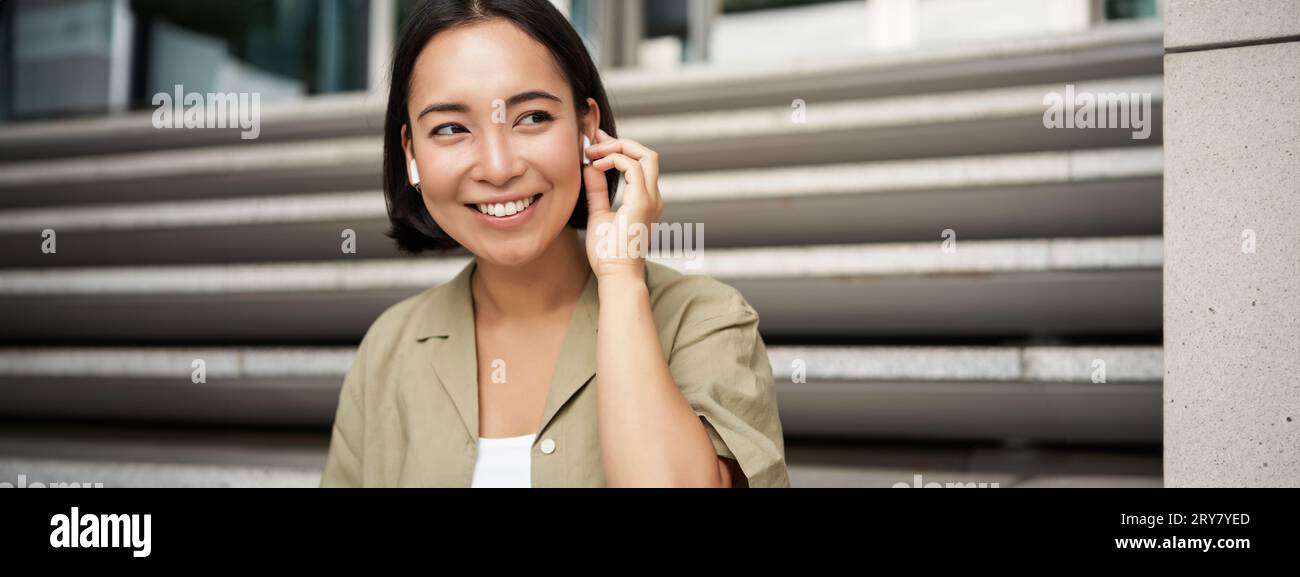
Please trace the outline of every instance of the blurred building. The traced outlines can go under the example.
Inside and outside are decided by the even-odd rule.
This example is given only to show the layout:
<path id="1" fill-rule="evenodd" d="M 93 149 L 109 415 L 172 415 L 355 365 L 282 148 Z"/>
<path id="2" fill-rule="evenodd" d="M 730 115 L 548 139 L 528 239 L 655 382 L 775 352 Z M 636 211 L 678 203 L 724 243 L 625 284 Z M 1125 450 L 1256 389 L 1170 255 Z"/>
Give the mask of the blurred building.
<path id="1" fill-rule="evenodd" d="M 795 485 L 890 485 L 917 475 L 1013 485 L 1160 484 L 1161 426 L 1162 7 L 1158 0 L 554 0 L 580 31 L 604 72 L 621 132 L 661 152 L 666 222 L 703 222 L 708 233 L 705 272 L 739 288 L 759 311 L 778 387 Z M 94 479 L 117 485 L 312 485 L 319 474 L 341 379 L 367 326 L 388 304 L 454 276 L 466 257 L 403 258 L 383 235 L 387 223 L 378 172 L 385 68 L 396 32 L 415 0 L 16 0 L 0 5 L 0 312 L 0 480 L 27 477 Z M 240 128 L 159 129 L 151 122 L 157 96 L 178 86 L 197 93 L 257 93 L 262 102 L 257 139 L 244 140 Z M 1047 96 L 1067 94 L 1147 94 L 1153 107 L 1145 139 L 1129 128 L 1053 129 L 1044 125 Z"/>

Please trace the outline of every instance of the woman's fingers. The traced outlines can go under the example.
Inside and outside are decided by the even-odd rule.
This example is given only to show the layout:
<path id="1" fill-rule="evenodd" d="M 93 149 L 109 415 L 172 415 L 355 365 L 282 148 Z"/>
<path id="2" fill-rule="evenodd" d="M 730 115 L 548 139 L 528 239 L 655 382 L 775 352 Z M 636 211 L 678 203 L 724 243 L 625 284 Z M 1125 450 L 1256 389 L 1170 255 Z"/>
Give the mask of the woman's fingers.
<path id="1" fill-rule="evenodd" d="M 583 166 L 583 175 L 588 204 L 588 211 L 590 215 L 598 215 L 611 210 L 608 186 L 605 171 L 597 168 L 592 165 Z"/>
<path id="2" fill-rule="evenodd" d="M 663 205 L 657 189 L 658 165 L 658 154 L 635 141 L 613 138 L 602 130 L 598 130 L 595 143 L 588 147 L 588 156 L 593 162 L 583 171 L 588 179 L 595 180 L 597 176 L 611 169 L 619 170 L 625 183 L 623 194 L 624 200 L 616 216 L 610 212 L 603 212 L 603 220 L 593 220 L 596 237 L 589 237 L 588 246 L 589 255 L 594 254 L 592 266 L 607 269 L 611 266 L 618 268 L 621 263 L 601 260 L 600 250 L 608 237 L 600 237 L 614 219 L 618 220 L 617 226 L 625 226 L 625 217 L 639 225 L 651 226 L 658 221 Z M 597 201 L 594 197 L 588 201 L 590 206 L 597 206 Z M 633 257 L 642 259 L 647 255 L 641 254 Z M 607 201 L 601 206 L 609 207 Z"/>
<path id="3" fill-rule="evenodd" d="M 602 129 L 598 128 L 595 137 L 595 143 L 597 144 L 605 142 L 605 141 L 614 140 L 614 138 Z"/>
<path id="4" fill-rule="evenodd" d="M 645 179 L 641 164 L 625 155 L 618 153 L 608 154 L 593 162 L 590 166 L 601 171 L 606 171 L 612 168 L 620 171 L 630 186 L 628 193 L 624 200 L 624 205 L 632 205 L 651 206 L 650 198 L 644 198 L 648 196 L 645 185 Z"/>
<path id="5" fill-rule="evenodd" d="M 652 199 L 657 199 L 659 195 L 657 184 L 659 173 L 659 158 L 658 153 L 633 140 L 625 138 L 614 138 L 598 128 L 597 135 L 597 143 L 587 149 L 589 156 L 603 155 L 620 153 L 640 163 L 648 185 L 647 191 Z"/>

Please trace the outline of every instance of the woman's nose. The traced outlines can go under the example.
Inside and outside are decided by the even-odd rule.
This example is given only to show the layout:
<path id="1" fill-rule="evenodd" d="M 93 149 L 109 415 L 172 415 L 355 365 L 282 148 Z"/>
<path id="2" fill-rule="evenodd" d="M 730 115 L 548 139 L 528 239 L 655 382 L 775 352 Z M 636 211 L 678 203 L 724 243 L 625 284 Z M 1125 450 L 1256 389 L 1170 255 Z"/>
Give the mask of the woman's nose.
<path id="1" fill-rule="evenodd" d="M 477 156 L 475 179 L 489 183 L 497 187 L 504 187 L 514 178 L 524 172 L 525 166 L 524 160 L 516 156 L 509 134 L 503 131 L 489 130 L 481 140 Z"/>

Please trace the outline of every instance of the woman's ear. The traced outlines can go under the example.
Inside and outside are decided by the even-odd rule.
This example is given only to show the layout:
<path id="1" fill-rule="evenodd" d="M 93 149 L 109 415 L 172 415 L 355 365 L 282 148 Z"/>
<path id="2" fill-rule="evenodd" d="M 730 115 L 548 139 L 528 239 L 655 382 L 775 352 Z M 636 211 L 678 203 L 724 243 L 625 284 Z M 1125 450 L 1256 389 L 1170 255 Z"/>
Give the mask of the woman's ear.
<path id="1" fill-rule="evenodd" d="M 403 124 L 401 131 L 401 143 L 406 160 L 406 164 L 409 165 L 410 161 L 414 158 L 413 153 L 411 138 L 409 130 L 409 124 Z"/>
<path id="2" fill-rule="evenodd" d="M 586 100 L 587 104 L 587 110 L 582 119 L 580 125 L 581 136 L 588 136 L 594 143 L 596 132 L 600 128 L 601 118 L 601 111 L 596 101 L 592 98 L 588 97 Z"/>
<path id="3" fill-rule="evenodd" d="M 403 150 L 406 161 L 405 164 L 408 174 L 408 182 L 414 187 L 419 188 L 420 178 L 415 158 L 413 152 L 413 146 L 408 129 L 409 125 L 402 125 L 401 137 Z"/>
<path id="4" fill-rule="evenodd" d="M 586 112 L 580 120 L 579 126 L 580 138 L 580 151 L 581 163 L 583 166 L 590 165 L 591 162 L 586 153 L 586 149 L 594 142 L 596 132 L 599 128 L 600 122 L 600 110 L 595 100 L 591 98 L 586 98 Z"/>

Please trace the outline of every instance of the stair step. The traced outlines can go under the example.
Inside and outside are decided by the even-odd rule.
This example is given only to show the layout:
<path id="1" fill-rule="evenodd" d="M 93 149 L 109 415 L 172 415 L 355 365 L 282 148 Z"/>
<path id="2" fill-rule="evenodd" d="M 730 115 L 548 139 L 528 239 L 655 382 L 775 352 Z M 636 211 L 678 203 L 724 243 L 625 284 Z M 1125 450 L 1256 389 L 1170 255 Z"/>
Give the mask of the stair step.
<path id="1" fill-rule="evenodd" d="M 1162 152 L 1157 146 L 903 161 L 663 175 L 659 185 L 666 204 L 662 223 L 703 223 L 706 247 L 726 248 L 765 245 L 921 241 L 939 238 L 943 230 L 952 229 L 965 239 L 1033 238 L 1047 236 L 1124 236 L 1158 234 L 1161 229 Z M 109 205 L 90 205 L 0 210 L 0 258 L 7 268 L 142 264 L 190 264 L 400 257 L 395 244 L 384 235 L 389 226 L 382 192 L 366 191 Z M 356 255 L 341 253 L 342 233 L 347 228 L 357 233 Z M 57 231 L 58 253 L 42 254 L 43 230 Z"/>
<path id="2" fill-rule="evenodd" d="M 1159 346 L 1008 346 L 848 347 L 768 346 L 786 435 L 823 436 L 867 435 L 879 437 L 1021 439 L 1087 442 L 1158 442 L 1159 436 L 1162 357 Z M 192 348 L 0 348 L 0 412 L 6 416 L 242 425 L 329 426 L 333 419 L 340 385 L 355 355 L 355 347 L 200 347 Z M 204 359 L 206 383 L 192 383 L 193 360 Z M 805 382 L 791 382 L 795 360 L 803 363 Z M 1093 382 L 1097 360 L 1105 361 L 1105 382 Z"/>
<path id="3" fill-rule="evenodd" d="M 1133 130 L 1126 128 L 1076 130 L 1043 128 L 1044 94 L 1064 90 L 1059 84 L 810 104 L 805 123 L 792 122 L 789 105 L 712 112 L 625 118 L 620 122 L 620 132 L 659 152 L 662 166 L 681 172 L 996 154 L 1159 144 L 1162 78 L 1158 76 L 1079 83 L 1077 91 L 1153 94 L 1149 140 L 1133 140 Z M 8 163 L 0 173 L 0 206 L 33 206 L 229 196 L 362 190 L 379 183 L 383 143 L 376 137 L 354 137 L 303 142 L 243 145 Z"/>
<path id="4" fill-rule="evenodd" d="M 1077 82 L 1111 77 L 1161 74 L 1163 62 L 1162 30 L 1158 22 L 1136 22 L 1129 24 L 1113 24 L 1077 35 L 1007 40 L 987 44 L 934 48 L 906 52 L 822 57 L 749 65 L 693 66 L 669 72 L 636 70 L 603 71 L 607 92 L 618 117 L 625 117 L 789 103 L 798 98 L 810 103 L 1048 83 Z M 66 156 L 82 156 L 241 143 L 239 129 L 161 130 L 153 127 L 151 110 L 113 116 L 10 124 L 0 135 L 0 162 Z M 263 105 L 259 141 L 265 143 L 381 134 L 386 94 L 359 93 L 313 97 L 301 102 Z"/>
<path id="5" fill-rule="evenodd" d="M 765 335 L 784 337 L 1073 335 L 1158 332 L 1161 322 L 1161 240 L 1158 236 L 1121 238 L 958 241 L 955 252 L 944 253 L 939 242 L 705 250 L 700 259 L 654 259 L 684 272 L 708 274 L 739 289 L 762 316 Z M 385 308 L 408 296 L 451 279 L 468 262 L 464 257 L 309 263 L 87 268 L 0 271 L 0 306 L 10 310 L 5 342 L 246 342 L 252 344 L 280 342 L 345 342 L 357 339 Z"/>

